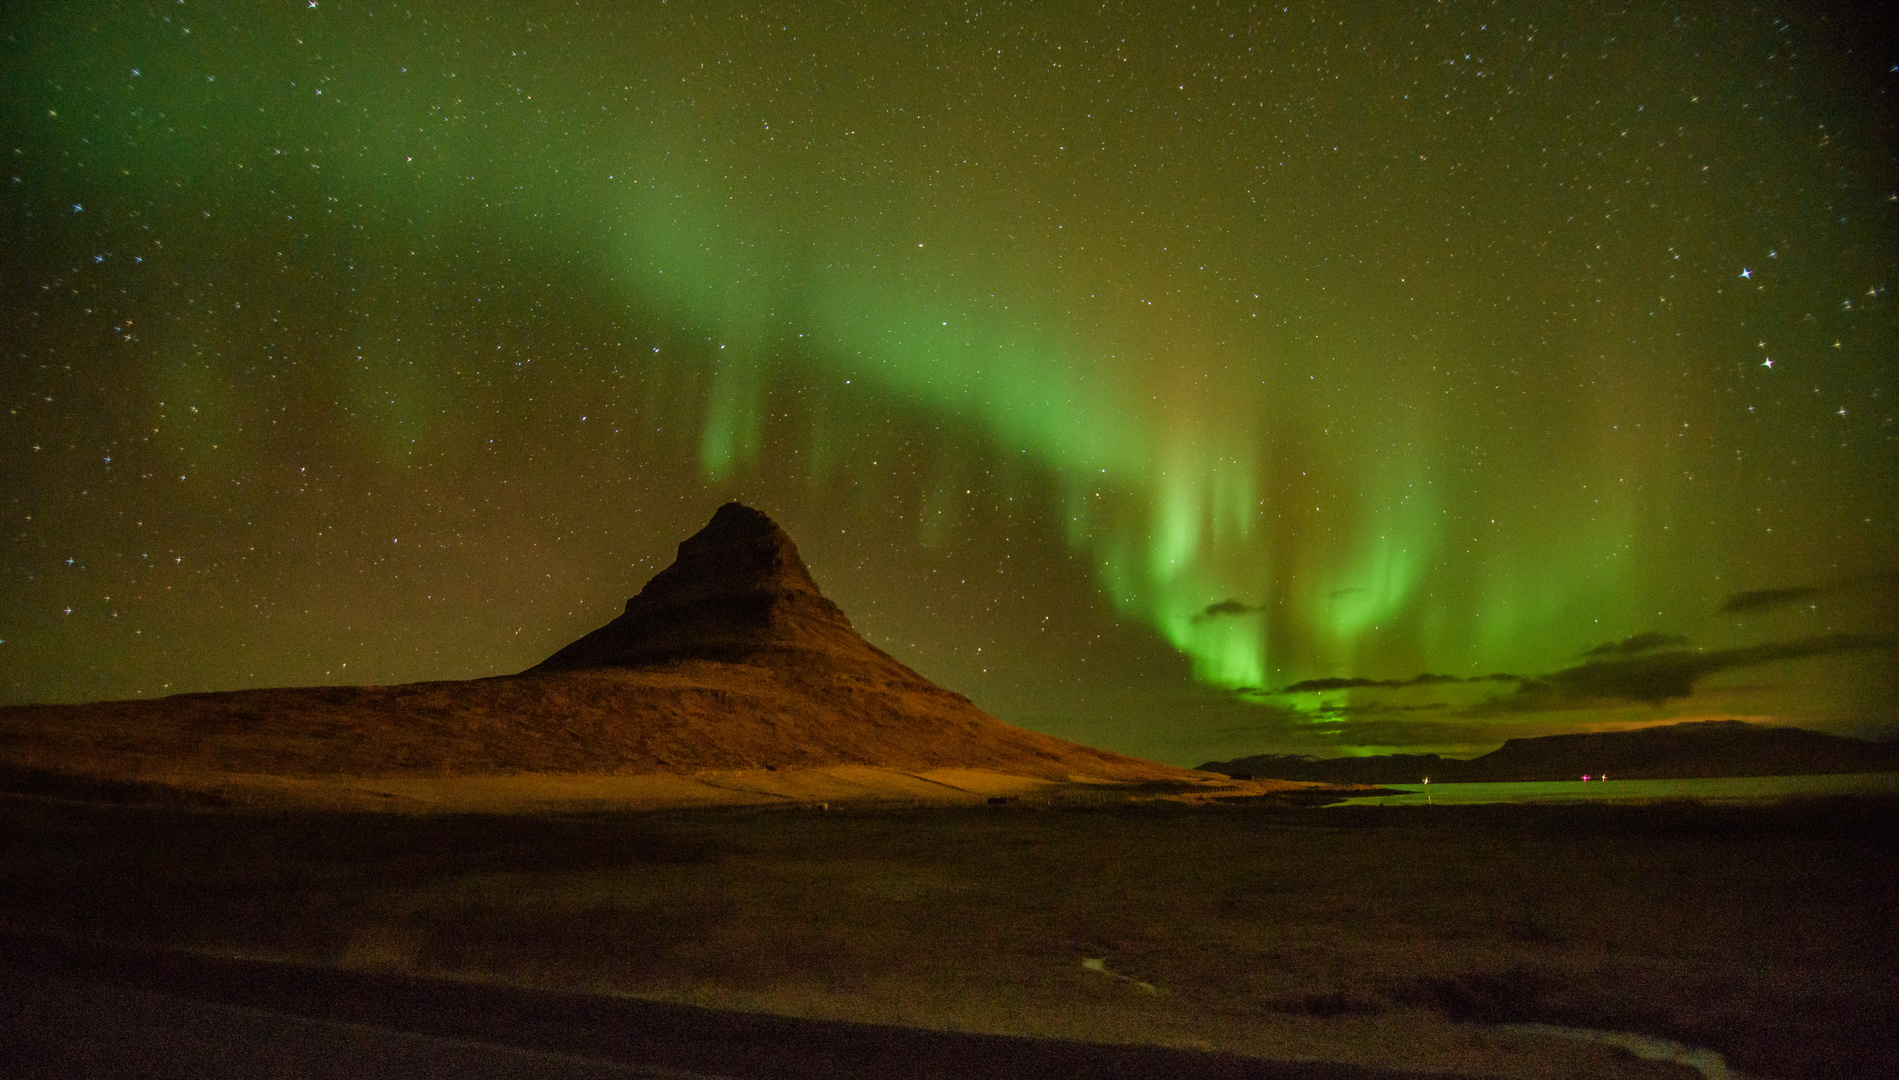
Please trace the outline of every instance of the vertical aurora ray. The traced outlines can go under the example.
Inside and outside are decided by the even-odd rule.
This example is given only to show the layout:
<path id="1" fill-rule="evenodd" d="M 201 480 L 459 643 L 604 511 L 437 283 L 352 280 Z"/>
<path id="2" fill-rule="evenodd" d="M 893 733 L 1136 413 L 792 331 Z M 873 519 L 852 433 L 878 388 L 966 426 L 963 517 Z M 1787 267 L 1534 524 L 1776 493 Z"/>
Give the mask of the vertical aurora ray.
<path id="1" fill-rule="evenodd" d="M 650 179 L 613 219 L 627 244 L 624 258 L 646 290 L 691 323 L 713 331 L 719 350 L 701 441 L 701 465 L 714 480 L 755 459 L 761 442 L 761 358 L 790 337 L 832 368 L 833 379 L 862 378 L 913 403 L 978 423 L 1003 450 L 1025 452 L 1057 477 L 1075 506 L 1105 486 L 1135 497 L 1147 513 L 1114 523 L 1075 522 L 1068 540 L 1093 561 L 1117 611 L 1146 622 L 1190 658 L 1199 677 L 1226 687 L 1258 687 L 1265 681 L 1265 629 L 1258 613 L 1207 619 L 1203 609 L 1235 596 L 1263 596 L 1267 553 L 1253 542 L 1261 511 L 1250 430 L 1253 402 L 1237 401 L 1241 431 L 1208 443 L 1201 431 L 1209 412 L 1127 392 L 1142 376 L 1108 359 L 1129 345 L 1087 336 L 1058 319 L 1014 315 L 958 280 L 980 275 L 980 259 L 965 253 L 962 273 L 897 248 L 893 238 L 859 239 L 844 250 L 875 253 L 820 266 L 805 253 L 822 249 L 819 237 L 787 237 L 783 225 L 744 209 L 729 211 Z"/>

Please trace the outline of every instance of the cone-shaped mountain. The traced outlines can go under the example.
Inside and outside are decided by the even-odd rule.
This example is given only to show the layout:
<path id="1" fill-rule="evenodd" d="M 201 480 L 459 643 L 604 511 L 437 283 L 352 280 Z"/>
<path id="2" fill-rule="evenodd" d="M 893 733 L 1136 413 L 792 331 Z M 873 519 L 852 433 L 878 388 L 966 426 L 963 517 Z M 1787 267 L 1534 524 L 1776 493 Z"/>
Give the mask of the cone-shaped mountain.
<path id="1" fill-rule="evenodd" d="M 841 610 L 821 594 L 788 535 L 764 513 L 733 502 L 720 508 L 706 527 L 679 545 L 677 561 L 650 580 L 619 616 L 522 673 L 481 679 L 386 686 L 309 687 L 184 694 L 157 700 L 0 708 L 0 770 L 10 763 L 83 775 L 470 776 L 522 773 L 698 775 L 706 771 L 866 766 L 887 770 L 977 769 L 1062 782 L 1077 777 L 1178 781 L 1191 776 L 1183 770 L 1098 750 L 1008 725 L 903 665 L 859 636 Z"/>
<path id="2" fill-rule="evenodd" d="M 821 593 L 787 533 L 762 512 L 733 501 L 721 507 L 703 529 L 678 545 L 677 561 L 649 581 L 618 618 L 566 646 L 530 671 L 548 672 L 607 667 L 639 668 L 681 660 L 752 662 L 792 659 L 782 654 L 797 653 L 808 663 L 818 654 L 879 667 L 896 662 L 857 635 L 844 613 Z"/>

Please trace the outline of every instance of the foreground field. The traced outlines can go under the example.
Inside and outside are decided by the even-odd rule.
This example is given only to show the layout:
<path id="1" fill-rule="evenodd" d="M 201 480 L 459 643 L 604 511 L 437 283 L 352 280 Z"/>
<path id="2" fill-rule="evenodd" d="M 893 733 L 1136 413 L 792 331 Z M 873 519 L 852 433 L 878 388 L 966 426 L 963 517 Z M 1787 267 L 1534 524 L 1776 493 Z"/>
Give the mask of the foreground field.
<path id="1" fill-rule="evenodd" d="M 773 1013 L 934 1029 L 1216 1049 L 1270 1059 L 1307 1058 L 1476 1076 L 1692 1076 L 1687 1068 L 1521 1024 L 1626 1032 L 1712 1049 L 1748 1077 L 1891 1075 L 1899 1056 L 1899 803 L 1847 799 L 1773 807 L 1615 806 L 1294 809 L 1276 805 L 1191 807 L 1165 803 L 818 811 L 741 809 L 563 816 L 420 816 L 171 809 L 13 796 L 0 803 L 0 927 L 63 939 L 152 945 Z"/>

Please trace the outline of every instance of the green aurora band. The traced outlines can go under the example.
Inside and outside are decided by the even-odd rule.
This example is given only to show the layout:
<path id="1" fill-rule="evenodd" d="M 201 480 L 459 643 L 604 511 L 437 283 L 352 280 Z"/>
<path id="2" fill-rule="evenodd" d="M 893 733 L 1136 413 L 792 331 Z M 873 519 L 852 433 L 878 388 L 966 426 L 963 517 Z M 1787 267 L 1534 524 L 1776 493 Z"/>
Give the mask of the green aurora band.
<path id="1" fill-rule="evenodd" d="M 1778 400 L 1757 337 L 1824 391 L 1786 404 L 1817 425 L 1850 393 L 1833 341 L 1860 367 L 1892 349 L 1890 316 L 1842 325 L 1838 295 L 1859 295 L 1883 270 L 1892 217 L 1849 145 L 1824 154 L 1775 148 L 1849 111 L 1850 91 L 1814 77 L 1735 139 L 1751 99 L 1728 54 L 1695 46 L 1718 31 L 1758 45 L 1769 32 L 1742 18 L 1684 37 L 1631 28 L 1638 45 L 1592 66 L 1516 21 L 1480 79 L 1442 59 L 1466 31 L 1396 10 L 1374 45 L 1334 19 L 1229 35 L 1220 17 L 1176 18 L 1171 10 L 1023 15 L 999 38 L 997 28 L 850 9 L 684 12 L 648 5 L 607 18 L 533 15 L 514 5 L 273 11 L 240 22 L 204 15 L 189 37 L 157 7 L 104 4 L 14 17 L 13 98 L 60 85 L 59 117 L 11 105 L 8 124 L 46 149 L 89 147 L 88 198 L 195 208 L 329 198 L 371 228 L 332 228 L 321 241 L 363 262 L 362 303 L 329 354 L 352 377 L 360 438 L 384 457 L 455 452 L 452 381 L 459 345 L 441 325 L 450 287 L 378 260 L 420 242 L 486 255 L 460 272 L 498 280 L 541 272 L 509 260 L 561 252 L 560 280 L 705 345 L 690 356 L 629 356 L 697 393 L 692 443 L 713 486 L 787 458 L 770 421 L 789 393 L 805 413 L 810 481 L 853 450 L 849 416 L 864 389 L 955 424 L 1038 469 L 1061 500 L 1050 510 L 1118 613 L 1152 628 L 1217 688 L 1276 687 L 1319 675 L 1543 670 L 1595 640 L 1700 618 L 1738 583 L 1781 582 L 1849 534 L 1892 548 L 1891 451 L 1869 434 L 1812 450 L 1842 465 L 1795 509 L 1757 510 L 1755 465 L 1797 443 L 1740 406 Z M 246 408 L 180 353 L 149 371 L 154 398 L 199 400 L 233 427 Z M 1794 194 L 1845 185 L 1838 212 L 1877 224 L 1854 242 Z M 1641 68 L 1671 75 L 1598 115 L 1573 104 L 1620 86 L 1638 52 Z M 258 176 L 237 165 L 314 147 L 324 161 Z"/>

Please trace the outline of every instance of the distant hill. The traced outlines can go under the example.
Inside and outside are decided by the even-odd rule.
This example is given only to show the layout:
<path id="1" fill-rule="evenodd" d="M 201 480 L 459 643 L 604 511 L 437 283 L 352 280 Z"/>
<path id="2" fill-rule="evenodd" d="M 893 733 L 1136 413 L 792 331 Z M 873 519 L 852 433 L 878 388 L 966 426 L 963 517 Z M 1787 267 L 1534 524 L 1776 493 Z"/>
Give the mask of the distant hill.
<path id="1" fill-rule="evenodd" d="M 1300 755 L 1259 755 L 1201 765 L 1199 769 L 1231 776 L 1344 783 L 1418 783 L 1427 776 L 1434 782 L 1500 782 L 1574 779 L 1605 774 L 1612 779 L 1661 779 L 1797 775 L 1899 771 L 1899 745 L 1803 730 L 1729 720 L 1690 722 L 1619 732 L 1569 734 L 1509 740 L 1495 751 L 1473 759 L 1444 758 L 1434 754 L 1323 758 Z"/>

